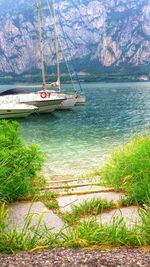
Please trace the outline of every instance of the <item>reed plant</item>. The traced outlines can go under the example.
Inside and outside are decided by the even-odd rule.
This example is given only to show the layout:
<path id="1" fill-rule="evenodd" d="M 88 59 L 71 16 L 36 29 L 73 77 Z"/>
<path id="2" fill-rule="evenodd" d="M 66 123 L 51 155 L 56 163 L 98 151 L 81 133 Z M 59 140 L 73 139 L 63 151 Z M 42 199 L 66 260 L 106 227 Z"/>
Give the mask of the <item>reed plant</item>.
<path id="1" fill-rule="evenodd" d="M 10 121 L 2 120 L 0 123 L 0 167 L 1 165 L 0 172 L 0 200 L 5 200 L 10 201 L 19 199 L 26 196 L 36 189 L 36 184 L 35 179 L 38 173 L 42 168 L 44 156 L 39 147 L 35 145 L 27 146 L 23 141 L 20 134 L 19 124 L 14 121 Z"/>

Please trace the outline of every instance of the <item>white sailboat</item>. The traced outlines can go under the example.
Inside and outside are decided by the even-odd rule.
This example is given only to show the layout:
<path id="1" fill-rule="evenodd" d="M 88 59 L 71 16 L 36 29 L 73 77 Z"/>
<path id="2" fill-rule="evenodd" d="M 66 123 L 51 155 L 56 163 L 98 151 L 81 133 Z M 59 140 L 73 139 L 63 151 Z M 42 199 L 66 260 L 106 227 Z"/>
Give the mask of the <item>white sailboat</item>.
<path id="1" fill-rule="evenodd" d="M 52 0 L 53 13 L 54 25 L 55 42 L 56 56 L 56 60 L 57 74 L 57 78 L 56 82 L 51 83 L 47 84 L 46 85 L 47 88 L 53 88 L 53 91 L 52 89 L 47 90 L 47 92 L 52 92 L 54 95 L 55 93 L 58 94 L 60 96 L 65 98 L 64 102 L 63 100 L 62 102 L 57 109 L 72 109 L 76 103 L 76 98 L 75 94 L 72 94 L 64 93 L 61 88 L 61 78 L 60 71 L 59 54 L 59 46 L 58 33 L 57 24 L 55 8 L 55 4 L 54 0 Z M 54 89 L 55 87 L 55 91 Z"/>
<path id="2" fill-rule="evenodd" d="M 33 105 L 35 105 L 39 108 L 39 112 L 50 112 L 55 110 L 56 109 L 70 109 L 75 105 L 76 101 L 76 99 L 74 95 L 72 95 L 64 94 L 61 89 L 60 84 L 60 72 L 59 59 L 59 55 L 58 38 L 56 41 L 56 46 L 57 74 L 57 81 L 52 83 L 46 83 L 45 72 L 44 57 L 43 52 L 42 31 L 42 21 L 41 17 L 40 0 L 36 0 L 37 13 L 38 25 L 39 43 L 40 55 L 42 74 L 42 84 L 38 85 L 21 86 L 22 89 L 27 88 L 35 88 L 40 89 L 42 90 L 35 92 L 37 93 L 32 93 L 26 92 L 26 95 L 22 94 L 17 95 L 17 101 L 25 103 L 29 103 Z M 55 32 L 57 32 L 56 25 L 55 27 Z M 52 88 L 54 89 L 52 90 L 47 90 L 51 88 Z M 54 90 L 55 87 L 56 90 Z M 20 92 L 21 93 L 21 89 Z"/>
<path id="3" fill-rule="evenodd" d="M 38 112 L 41 113 L 48 113 L 53 111 L 58 108 L 61 103 L 66 99 L 66 97 L 58 94 L 46 91 L 45 69 L 44 62 L 43 52 L 42 39 L 41 26 L 40 5 L 39 0 L 37 0 L 37 11 L 39 34 L 39 42 L 40 54 L 42 70 L 42 83 L 41 87 L 42 89 L 41 91 L 33 92 L 29 92 L 27 91 L 23 92 L 22 89 L 13 89 L 5 91 L 0 94 L 0 107 L 1 105 L 2 109 L 4 104 L 15 103 L 34 105 L 38 108 Z"/>
<path id="4" fill-rule="evenodd" d="M 38 29 L 39 37 L 39 42 L 40 56 L 42 71 L 42 84 L 40 85 L 21 86 L 21 89 L 15 89 L 7 90 L 0 94 L 0 105 L 5 104 L 12 103 L 17 103 L 30 105 L 34 105 L 38 108 L 38 112 L 41 113 L 48 113 L 53 111 L 56 109 L 71 109 L 78 101 L 79 97 L 76 93 L 72 94 L 65 93 L 61 90 L 60 79 L 60 75 L 59 52 L 59 47 L 57 27 L 57 23 L 56 19 L 55 8 L 54 8 L 53 9 L 54 23 L 55 35 L 56 57 L 57 69 L 57 81 L 52 83 L 46 83 L 45 73 L 45 69 L 43 52 L 42 33 L 42 29 L 41 25 L 42 25 L 40 9 L 40 0 L 36 0 L 37 6 Z M 36 92 L 23 91 L 23 88 L 35 88 L 42 89 Z M 54 0 L 53 1 L 53 7 L 55 3 L 54 4 Z M 51 91 L 50 88 L 54 88 Z"/>

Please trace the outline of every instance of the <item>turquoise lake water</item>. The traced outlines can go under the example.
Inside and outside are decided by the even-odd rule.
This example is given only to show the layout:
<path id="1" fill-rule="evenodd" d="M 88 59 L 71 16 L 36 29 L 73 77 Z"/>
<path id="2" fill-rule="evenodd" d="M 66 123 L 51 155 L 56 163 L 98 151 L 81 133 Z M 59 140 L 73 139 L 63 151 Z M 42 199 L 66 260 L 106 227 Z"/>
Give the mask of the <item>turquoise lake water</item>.
<path id="1" fill-rule="evenodd" d="M 44 171 L 45 175 L 49 177 L 75 176 L 80 174 L 84 174 L 90 171 L 94 168 L 101 166 L 113 150 L 117 148 L 137 134 L 147 133 L 150 128 L 150 83 L 93 83 L 81 85 L 87 97 L 87 102 L 85 106 L 76 107 L 71 111 L 56 111 L 52 114 L 40 115 L 35 115 L 25 119 L 20 119 L 22 134 L 23 137 L 27 143 L 35 143 L 41 146 L 47 156 Z M 7 88 L 12 86 L 1 86 L 1 90 Z M 69 89 L 70 85 L 69 85 L 62 86 Z"/>

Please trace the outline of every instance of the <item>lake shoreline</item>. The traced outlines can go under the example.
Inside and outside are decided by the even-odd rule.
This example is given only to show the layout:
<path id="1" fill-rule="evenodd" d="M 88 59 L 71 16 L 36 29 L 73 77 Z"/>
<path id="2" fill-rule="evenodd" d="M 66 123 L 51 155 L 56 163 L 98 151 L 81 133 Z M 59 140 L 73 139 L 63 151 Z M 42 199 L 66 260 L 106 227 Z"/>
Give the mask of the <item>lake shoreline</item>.
<path id="1" fill-rule="evenodd" d="M 83 80 L 80 81 L 81 85 L 81 86 L 85 84 L 102 83 L 110 84 L 113 83 L 111 84 L 119 83 L 117 84 L 126 83 L 150 83 L 150 80 L 142 80 L 134 79 L 136 80 L 131 79 L 127 80 L 125 79 L 119 80 L 115 79 L 117 80 L 110 80 L 112 79 L 108 80 L 107 79 L 105 80 L 98 80 L 100 79 L 86 80 L 86 78 L 83 82 Z M 13 85 L 13 86 L 17 84 L 17 86 L 20 85 L 29 83 L 33 84 L 33 86 L 34 88 L 34 85 L 39 84 L 40 80 L 39 82 L 35 81 L 29 81 L 25 80 L 21 81 L 17 80 L 9 80 L 11 81 L 6 80 L 6 82 L 4 81 L 0 81 L 0 85 L 2 86 L 9 85 Z M 62 81 L 62 85 L 65 85 L 70 84 L 70 81 Z M 74 83 L 77 84 L 77 82 Z"/>

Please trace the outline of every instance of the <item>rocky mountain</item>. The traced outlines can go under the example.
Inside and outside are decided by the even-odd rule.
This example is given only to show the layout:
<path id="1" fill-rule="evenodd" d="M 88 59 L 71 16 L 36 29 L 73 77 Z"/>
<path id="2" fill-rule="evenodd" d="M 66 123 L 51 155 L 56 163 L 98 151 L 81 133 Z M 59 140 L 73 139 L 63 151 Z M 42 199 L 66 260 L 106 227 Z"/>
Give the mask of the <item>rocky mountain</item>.
<path id="1" fill-rule="evenodd" d="M 58 28 L 61 51 L 61 61 L 72 58 L 76 64 L 76 70 L 86 72 L 98 72 L 102 69 L 112 69 L 124 66 L 144 66 L 149 69 L 150 57 L 150 0 L 57 0 L 55 5 L 58 24 Z M 36 68 L 40 67 L 39 58 L 38 40 L 36 14 L 35 0 L 0 0 L 0 72 L 18 73 L 29 72 Z M 54 33 L 51 0 L 42 0 L 41 12 L 42 14 L 42 21 L 43 41 L 45 61 L 47 65 L 55 64 Z"/>

